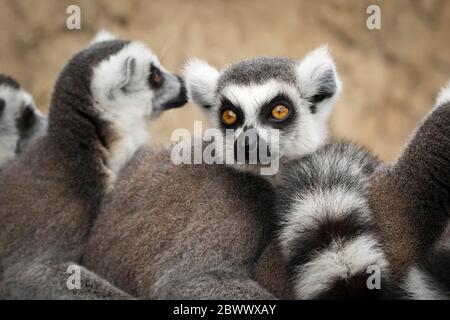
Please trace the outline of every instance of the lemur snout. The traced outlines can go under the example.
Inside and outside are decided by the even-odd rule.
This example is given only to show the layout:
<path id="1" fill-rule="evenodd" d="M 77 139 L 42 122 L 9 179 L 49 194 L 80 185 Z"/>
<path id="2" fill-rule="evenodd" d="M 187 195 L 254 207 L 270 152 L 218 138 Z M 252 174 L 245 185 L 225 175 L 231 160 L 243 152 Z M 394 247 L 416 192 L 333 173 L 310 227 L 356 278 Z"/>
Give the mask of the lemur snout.
<path id="1" fill-rule="evenodd" d="M 245 127 L 243 132 L 235 139 L 234 144 L 234 153 L 235 161 L 239 164 L 261 164 L 264 157 L 270 158 L 271 156 L 270 146 L 266 142 L 266 141 L 259 136 L 256 130 L 252 127 Z"/>
<path id="2" fill-rule="evenodd" d="M 179 86 L 180 86 L 178 95 L 172 99 L 163 104 L 162 109 L 165 110 L 176 108 L 180 107 L 186 104 L 188 101 L 187 91 L 184 80 L 179 76 L 176 76 L 179 82 Z"/>

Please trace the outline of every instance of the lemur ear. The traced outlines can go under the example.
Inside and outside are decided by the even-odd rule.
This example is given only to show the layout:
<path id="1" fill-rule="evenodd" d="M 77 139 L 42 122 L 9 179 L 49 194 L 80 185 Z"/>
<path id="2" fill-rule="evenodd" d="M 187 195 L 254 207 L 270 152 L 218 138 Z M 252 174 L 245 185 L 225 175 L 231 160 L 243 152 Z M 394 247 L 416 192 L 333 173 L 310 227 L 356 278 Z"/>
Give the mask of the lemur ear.
<path id="1" fill-rule="evenodd" d="M 124 64 L 123 69 L 123 76 L 122 81 L 119 85 L 119 88 L 124 89 L 125 89 L 128 84 L 130 83 L 132 78 L 136 71 L 136 59 L 133 57 L 127 57 Z"/>
<path id="2" fill-rule="evenodd" d="M 90 44 L 92 45 L 97 43 L 114 40 L 118 39 L 115 35 L 110 32 L 106 30 L 100 30 L 93 39 Z"/>
<path id="3" fill-rule="evenodd" d="M 191 101 L 202 107 L 202 109 L 207 110 L 213 105 L 215 97 L 215 93 L 217 86 L 217 82 L 220 74 L 218 70 L 211 66 L 207 62 L 197 59 L 189 60 L 184 67 L 184 75 L 188 96 Z"/>
<path id="4" fill-rule="evenodd" d="M 109 100 L 114 100 L 118 91 L 119 90 L 126 91 L 129 84 L 130 84 L 133 77 L 136 72 L 136 59 L 129 56 L 125 58 L 121 58 L 122 61 L 119 60 L 117 64 L 109 65 L 100 65 L 100 69 L 96 69 L 98 74 L 96 77 L 102 80 L 97 84 L 99 85 L 94 89 L 105 94 Z"/>
<path id="5" fill-rule="evenodd" d="M 311 113 L 320 112 L 321 104 L 327 104 L 331 109 L 331 107 L 337 99 L 342 89 L 342 84 L 337 73 L 336 68 L 327 46 L 321 46 L 310 53 L 301 61 L 297 67 L 297 75 L 300 92 L 303 97 L 311 102 Z"/>
<path id="6" fill-rule="evenodd" d="M 436 100 L 436 107 L 438 107 L 441 105 L 446 104 L 450 102 L 450 82 L 449 82 L 446 87 L 442 88 Z"/>

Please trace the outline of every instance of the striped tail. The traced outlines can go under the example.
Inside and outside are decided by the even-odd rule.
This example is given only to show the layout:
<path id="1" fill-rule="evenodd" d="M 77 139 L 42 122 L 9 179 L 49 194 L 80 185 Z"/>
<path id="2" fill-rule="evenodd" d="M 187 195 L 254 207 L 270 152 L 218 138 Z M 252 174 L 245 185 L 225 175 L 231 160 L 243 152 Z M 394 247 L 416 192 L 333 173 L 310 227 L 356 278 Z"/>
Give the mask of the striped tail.
<path id="1" fill-rule="evenodd" d="M 281 229 L 280 240 L 290 273 L 297 299 L 314 299 L 377 298 L 395 296 L 397 289 L 391 280 L 387 261 L 374 231 L 374 224 L 367 200 L 367 195 L 370 178 L 379 163 L 369 152 L 352 144 L 342 142 L 329 144 L 314 154 L 295 162 L 284 172 L 278 198 Z"/>

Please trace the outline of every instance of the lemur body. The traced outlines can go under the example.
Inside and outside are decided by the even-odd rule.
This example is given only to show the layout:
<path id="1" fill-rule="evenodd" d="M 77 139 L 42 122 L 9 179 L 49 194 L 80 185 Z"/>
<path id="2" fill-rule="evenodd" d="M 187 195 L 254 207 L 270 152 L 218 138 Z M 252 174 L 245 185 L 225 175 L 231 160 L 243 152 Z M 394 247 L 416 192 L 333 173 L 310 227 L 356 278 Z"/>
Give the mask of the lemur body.
<path id="1" fill-rule="evenodd" d="M 8 76 L 0 74 L 0 169 L 4 166 L 18 154 L 22 152 L 37 139 L 45 134 L 47 123 L 46 119 L 37 108 L 30 94 L 23 89 L 16 80 Z"/>
<path id="2" fill-rule="evenodd" d="M 183 105 L 186 100 L 184 87 L 178 77 L 168 73 L 160 65 L 155 55 L 143 43 L 109 40 L 96 43 L 76 54 L 63 69 L 56 83 L 50 107 L 48 134 L 39 141 L 0 173 L 0 272 L 0 297 L 5 298 L 52 298 L 71 296 L 66 284 L 67 279 L 66 266 L 78 262 L 90 227 L 105 194 L 112 189 L 116 177 L 137 149 L 147 143 L 149 138 L 148 119 L 168 108 Z M 128 296 L 83 268 L 85 290 L 74 290 L 73 294 L 78 298 L 115 297 L 123 298 Z"/>
<path id="3" fill-rule="evenodd" d="M 219 165 L 187 165 L 177 166 L 171 162 L 170 151 L 141 150 L 129 164 L 117 181 L 117 187 L 107 198 L 92 233 L 83 261 L 86 266 L 122 289 L 141 298 L 174 299 L 264 299 L 274 297 L 254 281 L 256 264 L 262 252 L 271 240 L 273 191 L 269 183 L 260 178 Z M 266 129 L 278 125 L 270 118 L 271 110 L 279 100 L 292 102 L 296 113 L 291 126 L 281 133 L 284 138 L 280 153 L 286 158 L 301 154 L 308 154 L 323 144 L 326 136 L 326 119 L 339 88 L 339 82 L 326 50 L 320 49 L 302 60 L 279 58 L 260 58 L 239 63 L 230 67 L 221 73 L 201 61 L 194 61 L 187 68 L 185 74 L 189 96 L 204 110 L 213 126 L 221 129 L 224 135 L 227 128 L 220 119 L 228 107 L 244 116 L 236 133 L 241 134 L 245 126 L 260 129 L 263 135 Z M 246 171 L 254 171 L 258 166 L 238 165 Z M 240 98 L 246 99 L 247 105 L 236 105 Z M 252 100 L 252 94 L 258 96 L 257 100 Z"/>
<path id="4" fill-rule="evenodd" d="M 139 298 L 153 299 L 270 299 L 272 295 L 260 287 L 252 278 L 254 265 L 269 236 L 266 230 L 270 220 L 271 208 L 268 204 L 272 196 L 270 185 L 251 175 L 238 173 L 228 167 L 216 165 L 173 165 L 170 149 L 145 148 L 140 150 L 119 177 L 115 190 L 106 198 L 104 207 L 95 224 L 83 261 L 85 266 L 123 290 Z"/>

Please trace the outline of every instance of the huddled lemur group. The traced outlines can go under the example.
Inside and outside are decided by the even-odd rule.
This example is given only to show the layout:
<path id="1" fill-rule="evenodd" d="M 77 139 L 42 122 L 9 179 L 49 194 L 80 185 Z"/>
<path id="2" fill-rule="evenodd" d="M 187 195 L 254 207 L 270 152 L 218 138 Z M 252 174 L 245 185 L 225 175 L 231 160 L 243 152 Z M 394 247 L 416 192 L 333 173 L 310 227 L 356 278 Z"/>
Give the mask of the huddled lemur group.
<path id="1" fill-rule="evenodd" d="M 0 281 L 0 298 L 5 299 L 416 299 L 446 299 L 450 297 L 450 229 L 448 225 L 450 210 L 450 85 L 441 92 L 434 108 L 417 129 L 401 156 L 391 164 L 383 163 L 367 150 L 350 142 L 329 140 L 327 122 L 342 87 L 334 63 L 325 47 L 317 49 L 301 60 L 286 58 L 257 58 L 236 63 L 220 72 L 201 60 L 192 60 L 184 67 L 184 79 L 165 70 L 151 50 L 140 42 L 127 42 L 102 33 L 94 42 L 74 56 L 65 66 L 56 82 L 47 120 L 39 113 L 31 97 L 10 77 L 0 75 Z M 212 127 L 220 131 L 224 137 L 213 142 L 218 156 L 225 157 L 242 149 L 245 154 L 260 147 L 274 128 L 278 133 L 277 159 L 280 163 L 279 172 L 272 176 L 259 176 L 258 171 L 266 164 L 245 162 L 238 165 L 174 164 L 171 158 L 172 147 L 150 147 L 148 122 L 166 110 L 184 105 L 188 98 L 204 111 Z M 71 267 L 79 270 L 81 287 L 73 288 L 67 285 Z M 251 130 L 256 138 L 235 143 Z"/>

